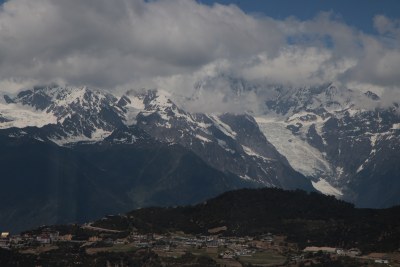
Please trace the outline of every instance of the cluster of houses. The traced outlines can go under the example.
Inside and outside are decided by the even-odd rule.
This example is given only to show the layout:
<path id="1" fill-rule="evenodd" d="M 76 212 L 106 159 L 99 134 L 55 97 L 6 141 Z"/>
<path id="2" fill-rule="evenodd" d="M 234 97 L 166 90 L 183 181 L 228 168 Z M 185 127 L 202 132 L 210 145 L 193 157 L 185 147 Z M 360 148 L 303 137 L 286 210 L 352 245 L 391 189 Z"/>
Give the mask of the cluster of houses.
<path id="1" fill-rule="evenodd" d="M 176 233 L 176 234 L 169 233 L 164 235 L 156 234 L 141 234 L 137 232 L 133 232 L 127 236 L 121 237 L 119 231 L 103 229 L 98 229 L 87 236 L 85 240 L 80 239 L 78 240 L 71 234 L 60 235 L 59 231 L 49 228 L 44 228 L 39 231 L 17 235 L 11 235 L 7 232 L 2 232 L 0 236 L 0 248 L 6 249 L 15 248 L 23 248 L 60 242 L 80 242 L 84 244 L 102 243 L 108 246 L 130 244 L 139 248 L 151 248 L 168 252 L 176 249 L 197 248 L 223 248 L 218 257 L 225 259 L 233 259 L 239 257 L 250 257 L 258 251 L 268 248 L 279 248 L 280 238 L 269 233 L 256 238 L 248 236 L 246 237 L 226 237 L 215 234 L 213 235 L 203 235 L 193 236 Z M 302 253 L 327 253 L 332 255 L 343 256 L 357 257 L 361 255 L 361 251 L 356 248 L 346 250 L 341 248 L 327 247 L 306 247 Z M 375 263 L 389 263 L 389 259 L 375 258 Z M 302 255 L 296 255 L 291 261 L 302 261 Z"/>
<path id="2" fill-rule="evenodd" d="M 1 232 L 0 239 L 0 248 L 4 249 L 19 248 L 23 249 L 43 245 L 48 245 L 59 242 L 78 242 L 85 246 L 92 244 L 102 244 L 106 246 L 112 246 L 128 244 L 138 248 L 150 248 L 156 251 L 173 252 L 175 250 L 186 251 L 195 248 L 218 248 L 220 258 L 227 259 L 234 259 L 238 257 L 250 257 L 258 251 L 263 251 L 271 248 L 281 252 L 282 247 L 288 246 L 282 246 L 283 240 L 281 236 L 275 236 L 270 233 L 255 238 L 250 236 L 244 237 L 227 237 L 216 234 L 191 236 L 180 233 L 171 233 L 163 235 L 159 234 L 141 234 L 137 232 L 133 232 L 126 236 L 122 235 L 120 231 L 97 228 L 89 226 L 87 227 L 93 231 L 88 232 L 84 239 L 80 238 L 69 233 L 61 235 L 60 232 L 50 228 L 44 228 L 39 231 L 24 233 L 20 235 L 12 235 L 7 232 Z M 331 247 L 314 247 L 306 247 L 301 254 L 297 253 L 288 258 L 292 262 L 303 262 L 305 253 L 324 253 L 332 255 L 340 256 L 361 257 L 361 252 L 358 248 L 347 249 Z M 384 257 L 372 257 L 368 259 L 381 264 L 389 264 L 390 260 Z"/>
<path id="3" fill-rule="evenodd" d="M 139 248 L 151 248 L 159 250 L 170 251 L 175 249 L 196 248 L 215 248 L 224 247 L 225 251 L 218 256 L 224 258 L 232 258 L 240 256 L 252 256 L 258 248 L 253 237 L 225 237 L 218 235 L 202 235 L 194 236 L 179 234 L 168 234 L 164 235 L 156 234 L 141 234 L 137 232 L 133 232 L 127 236 L 121 238 L 118 231 L 110 231 L 98 229 L 87 236 L 85 240 L 80 239 L 78 240 L 71 234 L 60 235 L 59 231 L 49 228 L 44 228 L 39 231 L 29 233 L 25 233 L 21 235 L 11 235 L 8 233 L 1 233 L 0 244 L 0 248 L 23 248 L 41 245 L 52 244 L 58 242 L 80 242 L 84 244 L 102 243 L 107 246 L 130 244 Z M 257 238 L 257 242 L 261 242 L 271 244 L 275 240 L 271 233 Z"/>
<path id="4" fill-rule="evenodd" d="M 169 250 L 176 247 L 207 248 L 230 247 L 234 247 L 236 251 L 236 254 L 249 254 L 249 252 L 243 250 L 248 247 L 249 242 L 253 241 L 253 237 L 223 237 L 216 235 L 207 236 L 207 235 L 192 236 L 174 235 L 175 234 L 163 235 L 152 234 L 142 235 L 134 233 L 131 236 L 125 239 L 125 242 L 129 242 L 128 241 L 138 247 L 156 247 L 154 248 Z"/>
<path id="5" fill-rule="evenodd" d="M 320 251 L 324 253 L 335 254 L 342 256 L 349 256 L 353 257 L 362 255 L 361 254 L 361 251 L 357 248 L 353 248 L 348 250 L 342 249 L 344 248 L 326 247 L 317 247 L 313 246 L 311 247 L 307 247 L 302 251 L 307 252 L 311 252 L 313 253 L 320 252 Z"/>
<path id="6" fill-rule="evenodd" d="M 240 245 L 234 245 L 227 247 L 230 249 L 227 249 L 219 254 L 219 257 L 225 259 L 232 259 L 238 257 L 250 257 L 257 252 L 257 249 L 249 247 L 249 245 L 242 244 Z"/>
<path id="7" fill-rule="evenodd" d="M 360 257 L 363 253 L 357 248 L 348 249 L 348 250 L 342 248 L 326 247 L 307 247 L 302 251 L 307 252 L 316 253 L 320 252 L 337 255 L 339 256 Z M 389 258 L 378 256 L 378 257 L 374 255 L 369 255 L 371 256 L 363 256 L 364 260 L 365 259 L 373 260 L 376 263 L 385 264 L 389 264 L 390 262 Z"/>
<path id="8" fill-rule="evenodd" d="M 1 232 L 0 239 L 0 248 L 8 248 L 10 245 L 10 234 L 7 232 Z"/>
<path id="9" fill-rule="evenodd" d="M 35 234 L 25 233 L 21 235 L 12 235 L 8 232 L 2 232 L 0 238 L 0 248 L 6 249 L 15 248 L 20 248 L 27 247 L 31 246 L 35 244 L 50 244 L 54 242 L 61 241 L 68 241 L 72 240 L 72 235 L 68 234 L 69 235 L 60 236 L 58 231 L 56 231 L 49 229 L 45 229 L 40 233 L 36 235 Z"/>

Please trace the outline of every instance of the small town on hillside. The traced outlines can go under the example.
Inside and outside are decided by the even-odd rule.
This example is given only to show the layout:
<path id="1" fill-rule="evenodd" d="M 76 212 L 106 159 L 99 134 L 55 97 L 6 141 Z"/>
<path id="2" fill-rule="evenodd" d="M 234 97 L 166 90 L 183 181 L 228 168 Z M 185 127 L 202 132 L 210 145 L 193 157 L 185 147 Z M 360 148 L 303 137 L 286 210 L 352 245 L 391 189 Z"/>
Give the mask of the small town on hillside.
<path id="1" fill-rule="evenodd" d="M 95 227 L 90 224 L 79 226 L 74 225 L 78 231 L 73 232 L 57 230 L 53 227 L 44 226 L 36 230 L 12 236 L 9 232 L 2 232 L 0 239 L 0 249 L 11 250 L 24 254 L 31 254 L 38 255 L 56 250 L 61 246 L 67 244 L 73 244 L 89 255 L 105 252 L 126 252 L 138 250 L 151 251 L 164 258 L 177 258 L 188 253 L 196 255 L 205 255 L 215 260 L 221 266 L 311 266 L 329 261 L 336 261 L 340 256 L 362 262 L 368 266 L 400 266 L 400 252 L 391 254 L 377 253 L 372 253 L 365 255 L 358 248 L 346 249 L 330 247 L 320 247 L 310 246 L 300 250 L 296 244 L 286 242 L 285 236 L 268 233 L 264 235 L 253 237 L 247 236 L 243 237 L 227 236 L 220 235 L 227 227 L 219 227 L 208 231 L 209 235 L 190 235 L 179 232 L 163 234 L 149 233 L 144 234 L 134 231 L 128 234 L 119 231 Z"/>

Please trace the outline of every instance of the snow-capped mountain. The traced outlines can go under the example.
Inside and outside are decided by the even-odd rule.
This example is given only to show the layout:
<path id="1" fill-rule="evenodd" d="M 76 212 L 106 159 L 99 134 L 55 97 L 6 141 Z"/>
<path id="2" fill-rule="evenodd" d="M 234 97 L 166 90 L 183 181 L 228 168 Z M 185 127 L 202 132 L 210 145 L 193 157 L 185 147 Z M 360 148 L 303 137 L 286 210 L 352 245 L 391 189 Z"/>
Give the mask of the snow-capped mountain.
<path id="1" fill-rule="evenodd" d="M 56 85 L 48 86 L 35 87 L 31 90 L 26 90 L 13 97 L 8 96 L 4 96 L 5 103 L 1 104 L 0 108 L 2 115 L 8 121 L 0 124 L 0 129 L 14 127 L 23 128 L 29 126 L 43 127 L 44 126 L 53 125 L 53 129 L 47 137 L 58 143 L 63 144 L 70 142 L 86 140 L 93 140 L 98 141 L 109 135 L 114 129 L 122 125 L 123 112 L 117 104 L 117 98 L 110 94 L 84 87 L 80 88 L 70 87 L 61 87 Z"/>
<path id="2" fill-rule="evenodd" d="M 281 156 L 260 131 L 256 122 L 250 115 L 240 115 L 224 114 L 220 115 L 210 114 L 191 114 L 178 107 L 169 97 L 167 92 L 151 90 L 135 94 L 131 92 L 121 98 L 126 103 L 123 107 L 128 110 L 128 114 L 136 114 L 136 125 L 143 129 L 158 140 L 164 142 L 177 143 L 193 151 L 209 164 L 214 167 L 225 172 L 233 173 L 244 179 L 257 182 L 261 185 L 280 187 L 289 189 L 298 188 L 307 188 L 307 183 L 304 178 L 292 169 L 285 158 Z"/>
<path id="3" fill-rule="evenodd" d="M 371 207 L 384 207 L 400 203 L 399 173 L 396 168 L 399 157 L 396 148 L 399 144 L 399 107 L 400 99 L 392 99 L 392 103 L 388 103 L 387 97 L 381 101 L 382 91 L 361 91 L 357 89 L 351 89 L 330 83 L 309 87 L 288 87 L 280 85 L 273 85 L 265 86 L 227 75 L 217 75 L 197 82 L 195 90 L 189 101 L 196 101 L 205 95 L 215 92 L 224 93 L 223 100 L 239 106 L 254 117 L 266 138 L 289 162 L 294 169 L 311 179 L 313 186 L 321 192 L 353 202 L 360 206 Z M 223 89 L 216 89 L 217 85 Z"/>
<path id="4" fill-rule="evenodd" d="M 0 167 L 2 171 L 1 180 L 0 227 L 16 231 L 45 224 L 82 222 L 111 213 L 118 213 L 145 206 L 181 205 L 197 203 L 226 191 L 246 187 L 270 186 L 291 189 L 299 188 L 312 191 L 311 182 L 292 168 L 284 157 L 279 154 L 260 131 L 254 119 L 248 115 L 216 114 L 192 114 L 181 109 L 171 100 L 166 92 L 153 90 L 131 91 L 118 98 L 103 92 L 86 88 L 79 88 L 51 86 L 26 90 L 14 96 L 4 96 L 1 106 L 0 137 Z"/>
<path id="5" fill-rule="evenodd" d="M 397 169 L 400 129 L 399 104 L 394 102 L 391 107 L 381 108 L 379 95 L 369 91 L 365 93 L 329 84 L 317 87 L 301 88 L 286 88 L 279 86 L 269 88 L 266 94 L 259 86 L 239 80 L 228 79 L 228 84 L 232 82 L 232 90 L 227 98 L 239 99 L 252 90 L 257 93 L 263 106 L 240 115 L 228 113 L 218 114 L 189 112 L 175 103 L 176 96 L 161 90 L 131 90 L 119 97 L 94 89 L 55 86 L 39 87 L 23 91 L 14 96 L 6 95 L 0 105 L 0 131 L 10 137 L 19 138 L 33 137 L 37 140 L 70 147 L 85 143 L 100 143 L 107 146 L 163 143 L 169 145 L 178 145 L 193 152 L 210 167 L 259 186 L 281 187 L 288 189 L 301 188 L 309 190 L 313 187 L 321 192 L 354 202 L 359 206 L 378 207 L 388 206 L 399 203 L 400 181 Z M 198 90 L 207 90 L 209 81 L 197 85 Z"/>
<path id="6" fill-rule="evenodd" d="M 0 124 L 2 128 L 17 127 L 8 130 L 10 136 L 34 135 L 38 140 L 49 140 L 61 145 L 70 144 L 85 141 L 95 142 L 105 140 L 129 144 L 143 138 L 142 133 L 138 136 L 132 135 L 132 125 L 143 130 L 153 138 L 164 143 L 178 144 L 192 151 L 211 166 L 226 173 L 231 173 L 261 186 L 267 186 L 280 187 L 288 189 L 300 188 L 310 190 L 312 185 L 299 173 L 293 170 L 285 158 L 272 146 L 261 132 L 255 120 L 250 116 L 246 115 L 189 113 L 178 107 L 171 99 L 169 93 L 159 90 L 130 91 L 118 98 L 110 94 L 86 88 L 74 88 L 54 86 L 48 87 L 37 87 L 32 90 L 21 91 L 17 96 L 5 96 L 6 106 L 14 111 L 6 113 L 8 121 Z M 28 109 L 33 115 L 23 120 L 19 115 L 22 109 L 25 113 Z M 52 118 L 47 125 L 43 123 L 47 118 Z M 42 127 L 39 129 L 31 128 L 27 126 Z"/>
<path id="7" fill-rule="evenodd" d="M 392 106 L 381 108 L 379 95 L 369 91 L 365 93 L 337 87 L 331 84 L 315 88 L 290 89 L 286 90 L 278 89 L 275 98 L 266 101 L 269 112 L 257 118 L 260 127 L 271 143 L 286 157 L 294 168 L 305 175 L 312 178 L 314 187 L 323 192 L 335 195 L 357 203 L 362 206 L 373 206 L 380 207 L 400 203 L 399 197 L 394 197 L 389 205 L 384 190 L 395 191 L 397 195 L 400 191 L 398 186 L 390 187 L 389 184 L 398 185 L 399 174 L 392 170 L 397 164 L 394 158 L 387 158 L 389 154 L 398 154 L 395 149 L 400 143 L 400 117 L 398 109 L 399 105 L 394 100 Z M 391 163 L 386 165 L 384 169 L 378 167 L 384 158 Z M 368 166 L 370 171 L 360 174 Z M 367 181 L 366 176 L 372 177 Z"/>

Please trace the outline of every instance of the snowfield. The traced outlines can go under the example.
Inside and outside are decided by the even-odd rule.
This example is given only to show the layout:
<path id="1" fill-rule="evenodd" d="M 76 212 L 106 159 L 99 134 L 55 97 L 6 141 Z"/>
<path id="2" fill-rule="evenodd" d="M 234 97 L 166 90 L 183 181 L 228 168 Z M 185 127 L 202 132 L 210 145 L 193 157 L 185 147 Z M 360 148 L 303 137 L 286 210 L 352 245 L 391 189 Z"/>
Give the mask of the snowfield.
<path id="1" fill-rule="evenodd" d="M 292 134 L 290 130 L 286 128 L 287 124 L 283 120 L 277 121 L 277 118 L 261 117 L 254 117 L 257 123 L 269 142 L 273 144 L 280 154 L 286 157 L 292 167 L 297 171 L 310 178 L 320 177 L 317 182 L 313 181 L 312 182 L 313 187 L 320 192 L 327 195 L 332 195 L 336 197 L 342 197 L 343 193 L 338 189 L 331 185 L 326 179 L 333 178 L 335 172 L 323 154 L 298 136 Z"/>
<path id="2" fill-rule="evenodd" d="M 11 121 L 5 122 L 0 122 L 0 129 L 4 129 L 12 127 L 23 128 L 29 126 L 43 127 L 48 124 L 57 124 L 57 117 L 51 113 L 47 113 L 44 111 L 36 110 L 33 108 L 25 105 L 15 104 L 8 104 L 0 103 L 0 115 L 6 119 Z"/>
<path id="3" fill-rule="evenodd" d="M 281 154 L 286 157 L 292 167 L 299 172 L 308 177 L 314 177 L 325 173 L 328 176 L 333 174 L 332 169 L 329 163 L 324 159 L 324 155 L 305 141 L 300 139 L 300 137 L 293 135 L 291 131 L 286 128 L 286 123 L 271 118 L 261 117 L 256 117 L 255 119 L 268 141 L 272 143 Z"/>

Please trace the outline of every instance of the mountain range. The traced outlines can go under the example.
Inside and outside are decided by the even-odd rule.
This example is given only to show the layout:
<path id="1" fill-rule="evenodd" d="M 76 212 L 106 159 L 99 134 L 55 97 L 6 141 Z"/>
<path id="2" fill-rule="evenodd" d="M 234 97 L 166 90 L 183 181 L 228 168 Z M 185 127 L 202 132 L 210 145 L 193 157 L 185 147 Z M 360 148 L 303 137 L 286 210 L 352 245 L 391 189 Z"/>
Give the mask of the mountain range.
<path id="1" fill-rule="evenodd" d="M 399 151 L 400 127 L 399 104 L 395 102 L 389 106 L 381 107 L 379 94 L 371 92 L 358 92 L 328 84 L 319 87 L 301 88 L 273 87 L 264 96 L 260 87 L 230 79 L 232 85 L 229 93 L 237 99 L 251 91 L 261 96 L 262 111 L 249 110 L 242 114 L 190 112 L 179 96 L 160 90 L 131 90 L 117 96 L 105 91 L 85 87 L 39 86 L 11 95 L 3 95 L 0 105 L 0 154 L 1 182 L 0 227 L 16 231 L 45 224 L 87 221 L 111 213 L 124 212 L 139 207 L 159 205 L 166 206 L 193 204 L 229 190 L 246 187 L 275 187 L 291 190 L 319 191 L 354 203 L 360 207 L 388 207 L 400 203 Z M 196 95 L 207 89 L 200 84 L 194 96 L 184 101 L 195 101 Z M 375 106 L 368 109 L 357 104 L 361 100 Z"/>

